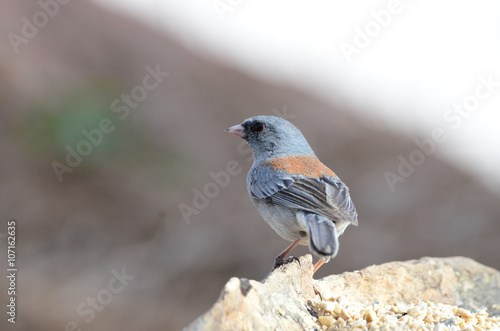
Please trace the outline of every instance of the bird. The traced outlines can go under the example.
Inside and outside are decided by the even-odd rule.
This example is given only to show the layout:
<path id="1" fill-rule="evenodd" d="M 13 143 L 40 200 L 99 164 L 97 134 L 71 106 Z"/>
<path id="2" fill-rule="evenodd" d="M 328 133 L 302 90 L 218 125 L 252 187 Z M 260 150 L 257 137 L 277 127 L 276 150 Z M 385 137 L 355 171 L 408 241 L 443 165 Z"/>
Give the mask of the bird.
<path id="1" fill-rule="evenodd" d="M 309 246 L 310 251 L 319 261 L 314 265 L 313 274 L 325 263 L 337 255 L 339 247 L 338 237 L 344 232 L 348 225 L 358 226 L 358 214 L 350 196 L 349 189 L 336 174 L 320 161 L 299 129 L 289 121 L 275 116 L 255 116 L 224 131 L 244 139 L 252 149 L 254 161 L 247 175 L 247 188 L 253 204 L 263 218 L 276 233 L 291 244 L 276 257 L 272 270 L 298 259 L 294 257 L 284 258 L 289 252 L 299 244 Z"/>

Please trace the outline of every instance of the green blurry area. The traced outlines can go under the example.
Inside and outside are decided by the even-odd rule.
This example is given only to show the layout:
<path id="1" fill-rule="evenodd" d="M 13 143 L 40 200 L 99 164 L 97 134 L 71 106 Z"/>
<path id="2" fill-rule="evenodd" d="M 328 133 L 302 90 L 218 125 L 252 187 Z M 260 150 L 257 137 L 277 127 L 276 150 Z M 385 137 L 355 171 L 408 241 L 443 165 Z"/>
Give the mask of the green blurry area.
<path id="1" fill-rule="evenodd" d="M 134 113 L 143 111 L 140 106 L 135 109 L 130 109 L 130 116 L 120 119 L 120 113 L 113 113 L 111 105 L 123 92 L 129 90 L 116 82 L 109 80 L 93 81 L 81 86 L 74 86 L 34 100 L 29 106 L 19 112 L 12 134 L 17 144 L 30 156 L 45 159 L 51 163 L 55 161 L 67 166 L 67 157 L 70 152 L 79 154 L 82 160 L 80 164 L 73 167 L 73 172 L 64 174 L 64 177 L 88 175 L 104 167 L 114 167 L 117 171 L 136 168 L 143 166 L 149 169 L 143 173 L 157 184 L 165 188 L 174 188 L 180 185 L 180 177 L 173 175 L 183 161 L 180 155 L 166 145 L 159 146 L 148 139 L 149 135 L 146 128 L 133 119 Z M 108 127 L 110 132 L 102 132 L 99 127 L 104 119 L 111 123 Z M 91 146 L 90 153 L 80 153 L 82 144 L 86 147 Z M 85 131 L 93 137 L 86 136 Z"/>
<path id="2" fill-rule="evenodd" d="M 73 87 L 36 100 L 26 109 L 19 113 L 22 114 L 15 131 L 17 140 L 22 143 L 27 151 L 41 155 L 51 156 L 57 159 L 64 159 L 67 153 L 66 146 L 75 148 L 81 140 L 88 140 L 83 134 L 83 130 L 91 130 L 99 127 L 99 122 L 105 118 L 111 118 L 116 129 L 110 134 L 105 134 L 101 143 L 93 148 L 92 153 L 85 157 L 84 163 L 88 164 L 115 157 L 127 151 L 120 142 L 127 138 L 125 125 L 110 110 L 110 104 L 118 93 L 111 82 L 95 82 L 85 86 Z"/>

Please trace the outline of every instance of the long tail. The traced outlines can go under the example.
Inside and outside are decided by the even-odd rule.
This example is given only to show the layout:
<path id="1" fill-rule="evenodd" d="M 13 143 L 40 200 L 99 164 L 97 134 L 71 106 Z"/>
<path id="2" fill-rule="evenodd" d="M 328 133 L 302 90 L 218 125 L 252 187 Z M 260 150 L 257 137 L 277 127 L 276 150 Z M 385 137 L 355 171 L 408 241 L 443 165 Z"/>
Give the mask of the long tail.
<path id="1" fill-rule="evenodd" d="M 339 246 L 337 230 L 333 221 L 321 215 L 313 213 L 305 213 L 304 216 L 307 222 L 310 241 L 310 250 L 315 256 L 325 262 L 327 262 L 332 258 L 334 258 L 337 254 Z"/>

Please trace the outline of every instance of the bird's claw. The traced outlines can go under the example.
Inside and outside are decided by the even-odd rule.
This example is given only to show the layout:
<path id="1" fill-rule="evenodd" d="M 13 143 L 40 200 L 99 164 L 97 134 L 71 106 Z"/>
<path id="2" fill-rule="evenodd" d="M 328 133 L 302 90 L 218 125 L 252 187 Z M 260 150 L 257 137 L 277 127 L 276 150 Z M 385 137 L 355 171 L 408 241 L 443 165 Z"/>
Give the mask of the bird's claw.
<path id="1" fill-rule="evenodd" d="M 301 266 L 300 261 L 297 257 L 291 256 L 285 259 L 282 257 L 278 257 L 280 256 L 276 257 L 275 262 L 273 266 L 272 271 L 282 266 L 283 265 L 296 261 L 300 264 Z"/>

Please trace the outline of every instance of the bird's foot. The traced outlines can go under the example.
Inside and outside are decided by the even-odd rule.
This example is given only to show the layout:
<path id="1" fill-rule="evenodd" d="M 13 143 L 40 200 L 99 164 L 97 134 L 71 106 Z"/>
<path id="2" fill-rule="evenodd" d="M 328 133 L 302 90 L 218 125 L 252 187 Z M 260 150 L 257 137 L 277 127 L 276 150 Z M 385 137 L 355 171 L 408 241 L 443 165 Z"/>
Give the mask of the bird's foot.
<path id="1" fill-rule="evenodd" d="M 297 261 L 299 264 L 300 266 L 300 261 L 297 257 L 291 256 L 287 258 L 285 258 L 278 256 L 277 258 L 276 256 L 275 262 L 271 271 L 273 271 L 278 268 L 286 264 L 290 263 L 294 261 Z"/>

